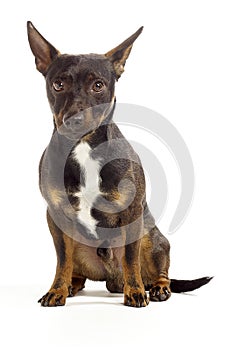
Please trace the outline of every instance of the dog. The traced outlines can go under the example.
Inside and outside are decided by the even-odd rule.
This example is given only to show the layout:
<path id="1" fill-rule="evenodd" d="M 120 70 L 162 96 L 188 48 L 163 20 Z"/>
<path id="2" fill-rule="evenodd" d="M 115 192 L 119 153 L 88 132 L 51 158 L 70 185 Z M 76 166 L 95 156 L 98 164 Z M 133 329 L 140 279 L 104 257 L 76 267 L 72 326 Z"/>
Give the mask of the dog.
<path id="1" fill-rule="evenodd" d="M 168 240 L 158 229 L 146 201 L 145 178 L 139 157 L 113 121 L 113 114 L 116 102 L 114 89 L 116 83 L 122 74 L 133 44 L 142 31 L 143 26 L 118 46 L 104 54 L 92 54 L 74 55 L 62 54 L 41 35 L 31 22 L 27 22 L 29 44 L 35 58 L 36 68 L 45 77 L 47 94 L 53 117 L 54 128 L 52 137 L 40 161 L 40 190 L 48 205 L 47 212 L 47 221 L 55 246 L 57 257 L 57 264 L 55 278 L 49 291 L 39 301 L 42 306 L 65 306 L 67 296 L 74 296 L 84 288 L 86 279 L 97 281 L 105 281 L 107 289 L 114 293 L 124 293 L 124 305 L 134 307 L 146 307 L 150 301 L 165 301 L 171 296 L 171 292 L 184 292 L 191 291 L 204 285 L 210 281 L 211 277 L 205 277 L 194 280 L 179 280 L 169 279 L 168 274 L 170 259 L 169 255 L 170 247 Z"/>

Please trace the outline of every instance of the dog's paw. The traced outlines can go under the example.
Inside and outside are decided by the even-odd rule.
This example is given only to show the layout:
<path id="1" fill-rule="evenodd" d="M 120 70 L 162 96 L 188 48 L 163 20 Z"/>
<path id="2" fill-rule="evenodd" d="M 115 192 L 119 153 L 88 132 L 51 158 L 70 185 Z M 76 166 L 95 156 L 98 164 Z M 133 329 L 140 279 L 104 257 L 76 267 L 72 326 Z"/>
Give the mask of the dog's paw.
<path id="1" fill-rule="evenodd" d="M 171 291 L 169 287 L 159 283 L 157 283 L 157 284 L 151 287 L 150 292 L 149 290 L 150 301 L 166 301 L 171 295 Z"/>
<path id="2" fill-rule="evenodd" d="M 63 306 L 65 305 L 67 296 L 69 295 L 68 291 L 67 289 L 67 293 L 64 288 L 60 288 L 56 289 L 52 289 L 47 293 L 40 299 L 38 301 L 41 305 L 42 306 L 46 307 Z"/>
<path id="3" fill-rule="evenodd" d="M 149 301 L 149 300 L 146 293 L 143 289 L 136 288 L 132 288 L 127 291 L 124 291 L 124 305 L 134 307 L 144 307 L 148 305 Z"/>

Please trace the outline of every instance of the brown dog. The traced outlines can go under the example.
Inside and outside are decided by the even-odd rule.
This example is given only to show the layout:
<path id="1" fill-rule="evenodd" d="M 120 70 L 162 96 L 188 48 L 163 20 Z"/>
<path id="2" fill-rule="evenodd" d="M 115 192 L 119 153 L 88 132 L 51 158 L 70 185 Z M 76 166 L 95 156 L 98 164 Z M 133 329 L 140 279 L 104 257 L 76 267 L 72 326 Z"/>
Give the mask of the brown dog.
<path id="1" fill-rule="evenodd" d="M 40 165 L 40 186 L 42 194 L 48 203 L 47 220 L 54 242 L 57 255 L 57 265 L 55 278 L 49 292 L 40 299 L 41 306 L 60 306 L 65 304 L 67 297 L 76 295 L 84 286 L 86 279 L 97 281 L 106 281 L 107 289 L 112 292 L 124 292 L 124 304 L 128 306 L 142 307 L 150 303 L 145 290 L 149 290 L 150 301 L 163 301 L 169 299 L 171 292 L 183 292 L 195 289 L 209 282 L 207 277 L 191 281 L 170 280 L 168 276 L 169 262 L 169 242 L 159 231 L 148 208 L 146 200 L 144 175 L 139 158 L 122 134 L 112 119 L 115 104 L 114 85 L 121 75 L 134 42 L 141 32 L 142 28 L 114 49 L 102 55 L 95 54 L 83 55 L 63 55 L 44 39 L 32 24 L 28 22 L 28 36 L 31 49 L 35 57 L 36 67 L 45 76 L 48 98 L 53 115 L 54 131 L 50 142 L 42 157 Z"/>

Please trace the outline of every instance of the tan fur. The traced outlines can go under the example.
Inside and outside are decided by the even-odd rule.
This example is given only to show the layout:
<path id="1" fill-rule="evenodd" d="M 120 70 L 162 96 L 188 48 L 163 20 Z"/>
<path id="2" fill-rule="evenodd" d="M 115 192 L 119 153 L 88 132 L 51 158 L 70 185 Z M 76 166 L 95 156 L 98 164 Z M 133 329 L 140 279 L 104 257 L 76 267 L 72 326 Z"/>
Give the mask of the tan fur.
<path id="1" fill-rule="evenodd" d="M 54 188 L 51 188 L 50 195 L 52 203 L 55 207 L 59 207 L 62 203 L 62 191 L 58 190 Z"/>

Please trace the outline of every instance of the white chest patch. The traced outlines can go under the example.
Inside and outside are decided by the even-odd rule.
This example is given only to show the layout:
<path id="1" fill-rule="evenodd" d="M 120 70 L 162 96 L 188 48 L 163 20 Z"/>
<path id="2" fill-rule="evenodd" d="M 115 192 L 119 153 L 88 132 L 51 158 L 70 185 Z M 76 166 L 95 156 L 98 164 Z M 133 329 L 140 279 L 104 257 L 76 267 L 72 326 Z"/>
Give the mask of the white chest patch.
<path id="1" fill-rule="evenodd" d="M 79 210 L 77 215 L 80 223 L 87 227 L 91 234 L 98 238 L 96 230 L 97 220 L 94 219 L 91 214 L 91 210 L 96 199 L 101 193 L 99 188 L 100 180 L 99 172 L 100 170 L 100 165 L 99 161 L 91 158 L 91 148 L 88 143 L 84 142 L 76 146 L 73 152 L 74 159 L 79 163 L 80 167 L 84 173 L 85 186 L 81 186 L 80 191 L 74 195 L 80 199 Z"/>

